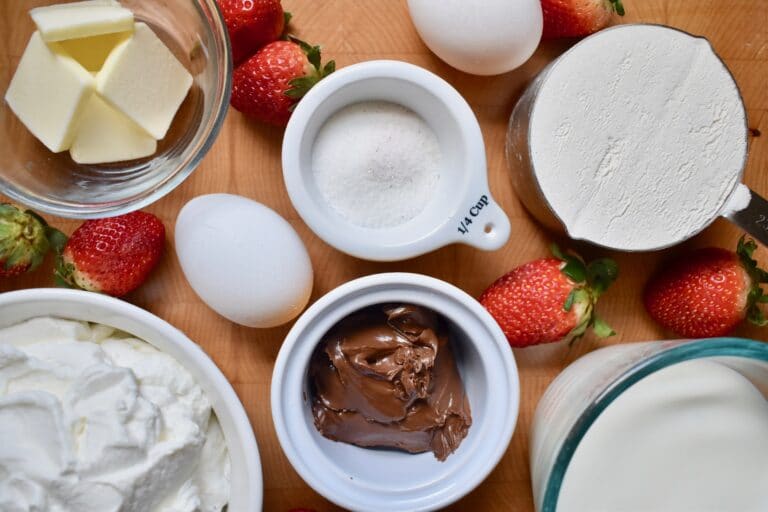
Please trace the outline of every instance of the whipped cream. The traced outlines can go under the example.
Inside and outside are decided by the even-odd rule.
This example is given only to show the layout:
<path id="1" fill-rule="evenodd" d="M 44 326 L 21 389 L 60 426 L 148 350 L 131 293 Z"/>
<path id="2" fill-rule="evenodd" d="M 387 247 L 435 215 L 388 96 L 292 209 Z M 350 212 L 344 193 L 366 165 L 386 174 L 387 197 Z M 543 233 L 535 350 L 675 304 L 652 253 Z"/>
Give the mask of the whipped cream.
<path id="1" fill-rule="evenodd" d="M 147 343 L 108 327 L 48 317 L 40 317 L 0 330 L 0 511 L 105 512 L 220 511 L 228 503 L 230 488 L 230 460 L 224 437 L 209 401 L 202 389 L 176 360 Z"/>
<path id="2" fill-rule="evenodd" d="M 722 211 L 739 180 L 746 158 L 746 115 L 736 83 L 706 39 L 694 37 L 670 28 L 651 25 L 626 25 L 605 31 L 579 43 L 556 61 L 545 76 L 531 111 L 529 140 L 532 163 L 541 191 L 571 236 L 621 250 L 651 250 L 677 243 L 701 231 Z"/>

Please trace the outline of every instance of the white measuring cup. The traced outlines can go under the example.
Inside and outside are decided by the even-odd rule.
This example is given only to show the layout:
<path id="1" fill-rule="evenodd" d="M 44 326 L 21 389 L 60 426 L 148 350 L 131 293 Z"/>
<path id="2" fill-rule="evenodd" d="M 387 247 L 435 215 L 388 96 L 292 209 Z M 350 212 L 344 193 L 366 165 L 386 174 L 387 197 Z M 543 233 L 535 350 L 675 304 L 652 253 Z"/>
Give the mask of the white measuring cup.
<path id="1" fill-rule="evenodd" d="M 486 158 L 483 140 L 478 122 L 467 102 L 451 85 L 431 72 L 414 65 L 398 61 L 378 60 L 348 66 L 332 74 L 313 87 L 297 106 L 287 126 L 282 147 L 283 176 L 292 203 L 306 224 L 325 242 L 343 252 L 364 259 L 382 261 L 394 261 L 414 257 L 453 243 L 462 243 L 484 250 L 495 250 L 505 245 L 510 233 L 509 219 L 493 198 L 488 187 Z M 442 153 L 442 161 L 437 189 L 421 213 L 405 223 L 386 228 L 368 228 L 354 224 L 337 213 L 323 198 L 317 186 L 311 166 L 314 142 L 324 123 L 336 112 L 350 105 L 368 101 L 387 101 L 404 106 L 419 115 L 435 133 Z"/>
<path id="2" fill-rule="evenodd" d="M 650 24 L 626 24 L 610 28 L 584 39 L 547 66 L 532 82 L 519 100 L 512 113 L 508 129 L 506 150 L 508 166 L 519 198 L 533 216 L 548 228 L 560 232 L 565 231 L 570 237 L 608 248 L 632 252 L 657 250 L 672 246 L 696 235 L 722 216 L 732 221 L 764 244 L 768 245 L 768 202 L 742 184 L 744 168 L 746 164 L 748 130 L 743 102 L 736 83 L 707 40 L 669 27 Z M 744 149 L 739 162 L 728 177 L 730 185 L 716 206 L 697 212 L 697 227 L 664 243 L 633 247 L 621 246 L 607 242 L 603 234 L 598 233 L 591 237 L 580 235 L 562 219 L 562 204 L 555 204 L 542 189 L 542 173 L 567 173 L 574 169 L 545 169 L 535 164 L 537 148 L 532 147 L 531 136 L 532 126 L 545 107 L 542 91 L 554 78 L 561 79 L 564 73 L 572 73 L 573 65 L 584 61 L 584 50 L 589 47 L 616 54 L 622 50 L 615 46 L 619 34 L 626 35 L 631 43 L 629 51 L 638 52 L 647 51 L 639 37 L 662 37 L 666 31 L 673 33 L 689 44 L 698 46 L 700 58 L 717 59 L 722 64 L 724 80 L 732 80 L 734 102 L 745 120 L 738 137 Z M 681 187 L 704 187 L 712 185 L 699 177 L 686 182 L 681 182 Z M 593 137 L 613 135 L 602 133 L 599 126 L 595 126 L 588 136 Z M 671 48 L 663 58 L 674 55 L 675 48 Z M 645 147 L 646 152 L 658 151 L 657 147 Z M 607 83 L 601 93 L 610 94 Z M 603 62 L 599 57 L 594 57 L 594 62 Z M 569 86 L 577 87 L 575 79 Z M 559 135 L 552 132 L 553 141 Z M 635 122 L 630 117 L 628 124 Z"/>

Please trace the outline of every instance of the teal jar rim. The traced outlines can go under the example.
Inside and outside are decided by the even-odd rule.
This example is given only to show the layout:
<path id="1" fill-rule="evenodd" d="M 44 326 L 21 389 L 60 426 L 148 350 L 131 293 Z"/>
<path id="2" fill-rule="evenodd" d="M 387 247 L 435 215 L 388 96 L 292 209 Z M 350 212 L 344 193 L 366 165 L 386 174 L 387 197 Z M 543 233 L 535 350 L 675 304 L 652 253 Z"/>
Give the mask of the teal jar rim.
<path id="1" fill-rule="evenodd" d="M 712 357 L 739 357 L 768 362 L 768 343 L 743 338 L 723 337 L 687 342 L 665 349 L 642 360 L 626 370 L 605 387 L 603 391 L 589 404 L 574 423 L 559 449 L 552 470 L 547 479 L 541 512 L 556 512 L 557 503 L 565 474 L 575 452 L 584 436 L 593 423 L 608 406 L 627 389 L 645 377 L 666 367 L 689 360 Z"/>

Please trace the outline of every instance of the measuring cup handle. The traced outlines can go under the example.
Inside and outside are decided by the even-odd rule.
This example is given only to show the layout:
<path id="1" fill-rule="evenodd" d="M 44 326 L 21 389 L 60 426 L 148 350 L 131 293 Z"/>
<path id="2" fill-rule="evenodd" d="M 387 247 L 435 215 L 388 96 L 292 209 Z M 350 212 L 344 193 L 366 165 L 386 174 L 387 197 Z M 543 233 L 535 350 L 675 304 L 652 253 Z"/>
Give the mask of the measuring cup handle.
<path id="1" fill-rule="evenodd" d="M 482 250 L 491 251 L 501 248 L 508 241 L 511 229 L 510 222 L 506 214 L 493 198 L 489 191 L 484 191 L 469 199 L 465 207 L 447 228 L 453 231 L 454 241 L 472 246 Z"/>
<path id="2" fill-rule="evenodd" d="M 751 235 L 764 245 L 768 247 L 768 201 L 747 187 L 746 185 L 740 184 L 734 192 L 730 199 L 723 216 L 738 226 Z"/>

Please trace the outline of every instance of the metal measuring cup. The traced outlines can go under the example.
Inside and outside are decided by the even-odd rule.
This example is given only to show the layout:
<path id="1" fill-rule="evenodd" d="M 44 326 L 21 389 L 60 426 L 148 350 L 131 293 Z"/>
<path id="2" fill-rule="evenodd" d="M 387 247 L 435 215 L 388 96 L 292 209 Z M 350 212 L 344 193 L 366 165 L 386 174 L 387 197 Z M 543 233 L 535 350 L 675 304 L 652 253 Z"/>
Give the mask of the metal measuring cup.
<path id="1" fill-rule="evenodd" d="M 537 177 L 537 173 L 531 157 L 532 149 L 530 136 L 532 115 L 535 115 L 536 100 L 541 89 L 562 59 L 580 45 L 595 38 L 601 38 L 611 31 L 622 30 L 640 25 L 658 27 L 678 31 L 693 37 L 698 37 L 674 28 L 651 24 L 625 24 L 606 29 L 583 40 L 552 62 L 535 77 L 518 101 L 512 113 L 508 128 L 506 143 L 506 156 L 515 189 L 519 198 L 528 211 L 542 224 L 553 231 L 569 234 L 565 224 L 543 192 Z M 742 183 L 743 175 L 747 159 L 747 149 L 748 128 L 745 121 L 744 130 L 745 149 L 741 168 L 727 199 L 721 208 L 702 223 L 700 229 L 672 243 L 650 247 L 641 250 L 659 250 L 679 243 L 696 235 L 710 225 L 719 217 L 724 217 L 740 227 L 765 245 L 768 245 L 768 202 Z M 613 247 L 600 241 L 571 236 L 607 248 L 633 252 L 636 250 L 620 247 Z M 743 99 L 739 93 L 743 110 Z"/>

